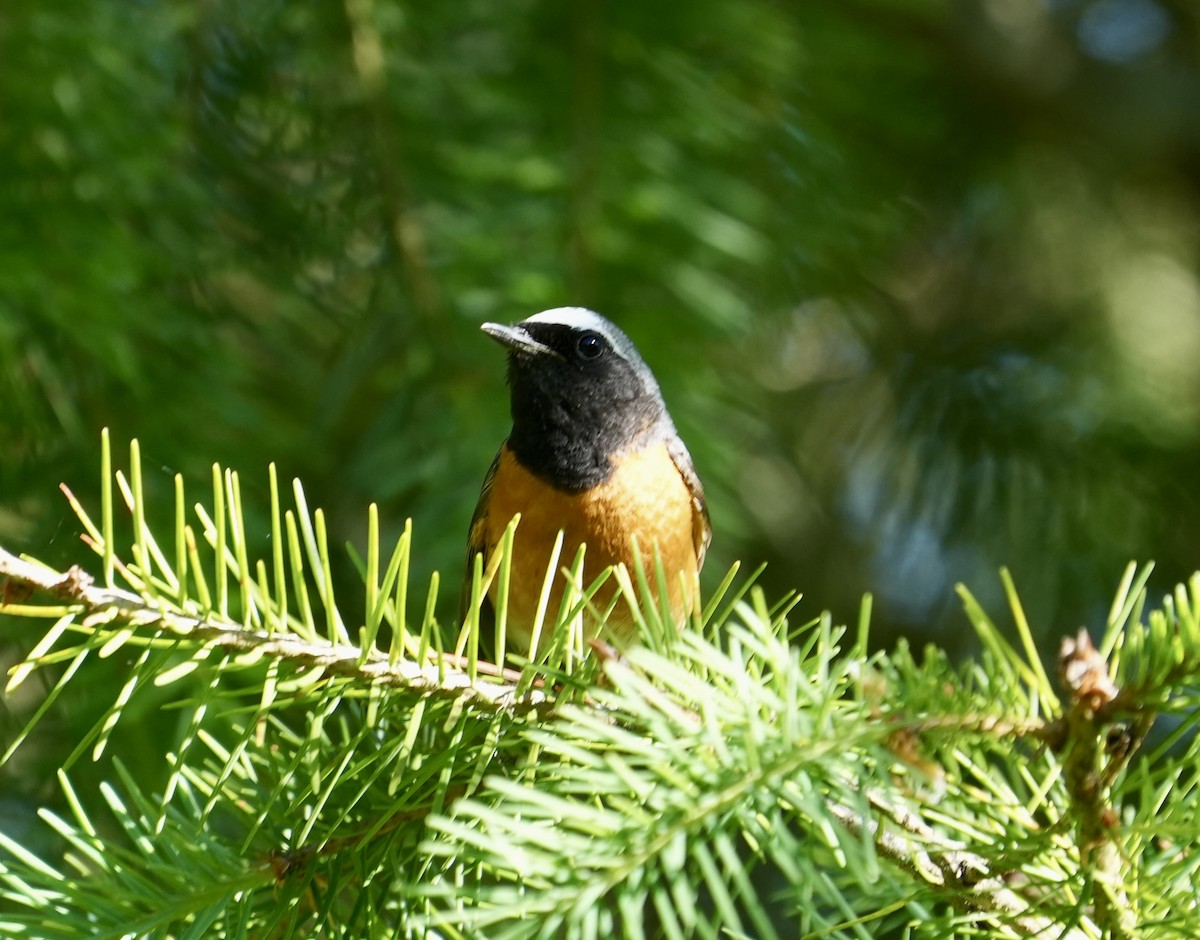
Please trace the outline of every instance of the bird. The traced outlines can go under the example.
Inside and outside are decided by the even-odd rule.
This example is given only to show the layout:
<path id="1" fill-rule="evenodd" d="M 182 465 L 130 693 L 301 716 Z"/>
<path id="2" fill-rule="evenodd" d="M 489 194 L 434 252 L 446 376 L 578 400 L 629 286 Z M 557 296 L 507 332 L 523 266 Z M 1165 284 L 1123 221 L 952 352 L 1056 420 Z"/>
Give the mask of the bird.
<path id="1" fill-rule="evenodd" d="M 560 530 L 564 536 L 558 566 L 570 566 L 581 543 L 586 545 L 582 583 L 585 588 L 608 566 L 622 564 L 634 575 L 638 548 L 650 585 L 656 585 L 655 564 L 660 559 L 666 576 L 668 609 L 677 625 L 685 622 L 698 605 L 698 576 L 713 534 L 701 480 L 669 414 L 656 379 L 626 334 L 600 314 L 582 307 L 561 307 L 543 311 L 510 326 L 487 321 L 480 329 L 506 348 L 512 427 L 488 471 L 469 527 L 466 581 L 461 602 L 465 618 L 471 602 L 470 573 L 477 553 L 487 562 L 497 552 L 510 521 L 519 513 L 511 559 L 505 638 L 506 647 L 531 654 L 532 633 L 552 551 Z M 600 631 L 594 617 L 585 611 L 586 637 L 624 648 L 635 639 L 636 622 L 628 606 L 617 600 Z M 556 571 L 546 611 L 541 644 L 558 615 L 567 580 Z M 498 587 L 495 578 L 480 606 L 481 635 L 494 626 Z M 592 600 L 593 610 L 606 611 L 620 589 L 611 576 Z"/>

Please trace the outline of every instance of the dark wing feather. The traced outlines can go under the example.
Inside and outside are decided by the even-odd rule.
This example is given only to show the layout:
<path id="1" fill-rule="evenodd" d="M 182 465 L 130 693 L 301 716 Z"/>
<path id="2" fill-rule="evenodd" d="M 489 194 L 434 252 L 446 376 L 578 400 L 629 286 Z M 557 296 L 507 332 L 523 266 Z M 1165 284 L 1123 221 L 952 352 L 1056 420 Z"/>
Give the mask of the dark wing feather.
<path id="1" fill-rule="evenodd" d="M 692 498 L 693 508 L 693 536 L 697 559 L 698 570 L 703 566 L 704 558 L 712 537 L 712 528 L 702 486 L 689 453 L 681 438 L 676 433 L 668 441 L 668 452 L 687 486 Z"/>
<path id="2" fill-rule="evenodd" d="M 460 618 L 465 619 L 471 602 L 471 587 L 474 559 L 477 554 L 483 554 L 483 564 L 486 569 L 489 548 L 486 537 L 486 523 L 491 494 L 500 461 L 501 452 L 498 452 L 485 477 L 480 496 L 472 517 L 469 530 L 466 557 L 465 574 L 460 594 Z M 494 605 L 486 595 L 481 599 L 479 615 L 480 619 L 481 635 L 490 637 L 494 629 L 495 617 Z"/>

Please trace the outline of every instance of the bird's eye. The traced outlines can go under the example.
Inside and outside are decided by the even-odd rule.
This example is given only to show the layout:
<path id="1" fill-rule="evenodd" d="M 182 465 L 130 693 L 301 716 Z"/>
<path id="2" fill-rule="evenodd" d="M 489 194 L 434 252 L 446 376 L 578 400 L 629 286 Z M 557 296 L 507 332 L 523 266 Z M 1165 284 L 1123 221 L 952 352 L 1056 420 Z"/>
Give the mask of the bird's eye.
<path id="1" fill-rule="evenodd" d="M 577 342 L 577 348 L 580 358 L 590 361 L 598 359 L 605 352 L 606 344 L 603 338 L 598 333 L 588 332 L 581 335 Z"/>

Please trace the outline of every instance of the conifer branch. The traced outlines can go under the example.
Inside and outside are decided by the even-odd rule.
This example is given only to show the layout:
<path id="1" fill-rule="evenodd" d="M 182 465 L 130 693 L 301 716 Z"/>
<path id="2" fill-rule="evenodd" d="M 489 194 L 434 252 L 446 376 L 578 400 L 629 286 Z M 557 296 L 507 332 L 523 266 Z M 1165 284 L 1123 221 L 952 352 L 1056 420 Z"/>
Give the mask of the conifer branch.
<path id="1" fill-rule="evenodd" d="M 1107 747 L 1107 730 L 1111 723 L 1103 711 L 1118 698 L 1119 690 L 1110 677 L 1108 664 L 1093 644 L 1087 631 L 1082 628 L 1075 637 L 1062 640 L 1058 673 L 1068 697 L 1062 721 L 1065 780 L 1075 811 L 1078 846 L 1082 870 L 1093 883 L 1095 917 L 1109 938 L 1126 940 L 1137 926 L 1123 882 L 1121 854 L 1114 838 L 1118 815 L 1111 802 L 1110 786 L 1149 729 L 1149 720 L 1144 720 L 1136 736 L 1118 735 L 1112 748 Z"/>
<path id="2" fill-rule="evenodd" d="M 79 565 L 61 572 L 22 559 L 0 547 L 0 575 L 10 579 L 3 588 L 4 595 L 25 595 L 28 590 L 43 590 L 69 605 L 84 622 L 121 622 L 137 628 L 151 628 L 187 638 L 199 646 L 216 648 L 235 654 L 252 654 L 290 662 L 305 670 L 322 669 L 327 675 L 404 687 L 420 695 L 457 699 L 472 706 L 518 712 L 537 711 L 550 705 L 546 695 L 536 687 L 520 693 L 508 670 L 496 681 L 471 681 L 466 670 L 451 665 L 400 660 L 391 663 L 387 654 L 375 649 L 364 650 L 349 645 L 308 641 L 292 633 L 253 630 L 213 616 L 199 617 L 180 614 L 123 589 L 99 586 Z M 16 605 L 0 604 L 0 612 L 17 613 Z"/>
<path id="3" fill-rule="evenodd" d="M 186 525 L 182 483 L 177 478 L 174 557 L 150 531 L 135 444 L 130 477 L 111 475 L 107 441 L 99 523 L 67 493 L 102 564 L 103 586 L 79 566 L 62 572 L 0 550 L 0 613 L 55 622 L 11 676 L 10 689 L 36 669 L 68 664 L 29 724 L 33 727 L 90 656 L 103 659 L 126 643 L 139 647 L 114 702 L 64 765 L 91 749 L 95 759 L 133 695 L 195 675 L 176 697 L 185 717 L 161 794 L 146 793 L 128 774 L 105 795 L 128 840 L 102 835 L 59 774 L 75 820 L 54 817 L 50 824 L 93 863 L 88 877 L 63 882 L 60 860 L 43 861 L 0 832 L 0 889 L 19 909 L 0 915 L 0 931 L 42 924 L 50 905 L 64 920 L 52 937 L 119 935 L 131 924 L 252 923 L 266 933 L 302 934 L 328 913 L 361 935 L 426 926 L 456 934 L 617 936 L 652 910 L 670 935 L 780 934 L 754 867 L 773 867 L 805 933 L 861 937 L 864 924 L 956 929 L 993 937 L 1148 938 L 1194 890 L 1184 845 L 1196 830 L 1187 757 L 1130 763 L 1156 714 L 1193 708 L 1200 661 L 1200 578 L 1140 624 L 1146 575 L 1127 574 L 1099 649 L 1083 634 L 1065 644 L 1056 688 L 1005 573 L 1019 643 L 1011 644 L 964 589 L 967 610 L 985 650 L 981 662 L 956 666 L 934 649 L 919 663 L 904 648 L 868 657 L 865 619 L 851 648 L 827 616 L 801 626 L 789 623 L 791 596 L 772 606 L 751 584 L 732 590 L 732 570 L 705 606 L 694 629 L 680 633 L 656 610 L 645 573 L 613 572 L 644 620 L 641 645 L 619 651 L 569 645 L 575 600 L 548 623 L 549 651 L 519 672 L 478 661 L 475 615 L 452 637 L 443 637 L 434 616 L 435 577 L 420 620 L 408 609 L 409 527 L 389 556 L 380 549 L 377 511 L 370 509 L 363 573 L 365 615 L 356 629 L 335 603 L 326 528 L 295 482 L 296 510 L 283 510 L 272 470 L 271 558 L 257 561 L 247 545 L 237 474 L 214 467 L 213 508 L 194 507 L 202 528 Z M 133 529 L 126 565 L 115 543 L 115 496 L 123 497 Z M 496 560 L 471 578 L 474 599 L 506 571 Z M 231 878 L 245 884 L 240 908 L 221 902 Z M 243 683 L 232 672 L 257 662 L 267 667 Z M 374 645 L 385 627 L 392 629 L 387 653 Z M 314 883 L 329 902 L 311 906 Z"/>
<path id="4" fill-rule="evenodd" d="M 1089 936 L 1078 928 L 1067 928 L 1050 917 L 1033 913 L 1030 901 L 1011 889 L 989 859 L 968 849 L 965 844 L 945 839 L 914 813 L 889 806 L 876 795 L 871 797 L 871 804 L 899 827 L 900 832 L 885 829 L 881 823 L 833 801 L 828 802 L 829 812 L 854 836 L 869 835 L 881 856 L 914 878 L 946 889 L 949 902 L 964 912 L 982 916 L 999 915 L 1022 936 L 1035 937 L 1053 936 L 1058 940 L 1089 940 Z"/>

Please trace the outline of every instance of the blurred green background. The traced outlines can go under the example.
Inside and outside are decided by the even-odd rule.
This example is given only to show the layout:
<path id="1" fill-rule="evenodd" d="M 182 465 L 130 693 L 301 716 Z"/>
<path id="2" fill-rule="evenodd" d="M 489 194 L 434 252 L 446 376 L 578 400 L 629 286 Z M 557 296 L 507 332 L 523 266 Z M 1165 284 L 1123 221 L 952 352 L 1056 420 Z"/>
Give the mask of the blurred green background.
<path id="1" fill-rule="evenodd" d="M 1036 630 L 1048 638 L 1101 621 L 1126 561 L 1156 559 L 1158 590 L 1196 569 L 1200 505 L 1200 8 L 1191 0 L 807 0 L 694 0 L 687 4 L 462 0 L 441 3 L 127 2 L 14 1 L 0 15 L 0 544 L 61 566 L 85 558 L 58 482 L 97 505 L 100 427 L 142 442 L 150 485 L 166 498 L 177 471 L 200 499 L 213 461 L 237 468 L 263 538 L 267 463 L 303 480 L 311 503 L 329 510 L 335 542 L 362 541 L 368 502 L 378 501 L 391 536 L 415 519 L 418 584 L 440 569 L 446 617 L 453 613 L 466 528 L 484 471 L 508 428 L 502 352 L 476 328 L 562 304 L 592 306 L 625 327 L 654 369 L 707 488 L 716 534 L 705 577 L 713 584 L 735 559 L 767 563 L 767 591 L 803 590 L 802 617 L 830 608 L 841 623 L 854 618 L 863 591 L 876 593 L 876 636 L 970 649 L 953 584 L 961 580 L 999 612 L 998 566 L 1010 565 Z M 122 666 L 118 656 L 57 714 L 0 782 L 44 799 L 46 775 L 114 696 Z M 147 703 L 126 721 L 125 751 L 154 754 L 171 745 L 170 716 Z M 28 651 L 42 625 L 0 621 L 0 656 L 7 665 Z M 41 693 L 28 687 L 2 707 L 0 733 L 9 740 Z"/>

